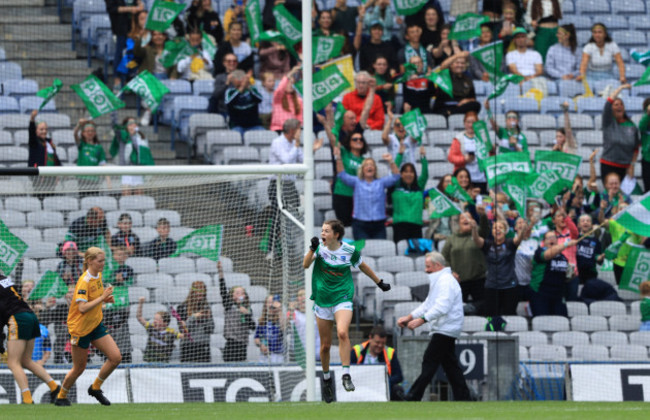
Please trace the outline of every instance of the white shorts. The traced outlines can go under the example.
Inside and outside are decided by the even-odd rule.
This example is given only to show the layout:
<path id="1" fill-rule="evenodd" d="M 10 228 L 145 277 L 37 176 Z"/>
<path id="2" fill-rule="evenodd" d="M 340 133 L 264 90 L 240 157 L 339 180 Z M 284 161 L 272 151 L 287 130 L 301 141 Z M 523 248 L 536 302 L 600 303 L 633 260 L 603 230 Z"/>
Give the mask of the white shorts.
<path id="1" fill-rule="evenodd" d="M 325 320 L 334 321 L 334 315 L 337 311 L 344 310 L 353 311 L 353 302 L 343 302 L 331 307 L 319 307 L 318 305 L 314 305 L 314 312 L 317 317 Z"/>

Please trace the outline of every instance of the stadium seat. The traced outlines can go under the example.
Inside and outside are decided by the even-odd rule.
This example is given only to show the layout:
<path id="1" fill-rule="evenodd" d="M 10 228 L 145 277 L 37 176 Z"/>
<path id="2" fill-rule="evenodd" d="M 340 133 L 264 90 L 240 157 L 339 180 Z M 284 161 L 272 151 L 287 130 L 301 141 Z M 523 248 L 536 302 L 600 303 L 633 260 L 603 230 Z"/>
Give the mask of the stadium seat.
<path id="1" fill-rule="evenodd" d="M 587 306 L 584 302 L 574 301 L 568 301 L 566 303 L 569 317 L 573 317 L 579 315 L 588 315 L 589 311 Z"/>
<path id="2" fill-rule="evenodd" d="M 13 134 L 8 131 L 0 131 L 0 145 L 8 145 L 6 146 L 14 145 Z"/>
<path id="3" fill-rule="evenodd" d="M 413 259 L 405 256 L 389 256 L 382 258 L 378 261 L 378 269 L 381 271 L 387 271 L 395 273 L 405 272 L 409 272 L 414 271 Z"/>
<path id="4" fill-rule="evenodd" d="M 131 210 L 137 210 L 141 211 L 148 210 L 152 210 L 156 209 L 155 199 L 151 196 L 139 195 L 133 195 L 129 196 L 124 196 L 119 199 L 119 209 L 124 211 Z"/>
<path id="5" fill-rule="evenodd" d="M 646 347 L 641 345 L 636 345 L 630 344 L 628 345 L 616 345 L 611 347 L 610 351 L 612 360 L 647 361 L 648 357 L 648 351 Z"/>
<path id="6" fill-rule="evenodd" d="M 161 273 L 175 274 L 186 273 L 192 273 L 196 272 L 196 269 L 194 260 L 186 257 L 176 257 L 172 258 L 161 258 L 158 262 L 158 268 Z"/>
<path id="7" fill-rule="evenodd" d="M 454 132 L 454 136 L 458 130 L 464 130 L 464 115 L 460 114 L 452 114 L 447 119 L 449 130 Z"/>
<path id="8" fill-rule="evenodd" d="M 616 14 L 631 15 L 641 15 L 645 14 L 646 10 L 646 6 L 644 1 L 640 0 L 628 0 L 624 1 L 611 1 L 612 12 Z"/>
<path id="9" fill-rule="evenodd" d="M 93 207 L 100 207 L 105 212 L 117 210 L 118 208 L 117 200 L 113 197 L 107 196 L 92 196 L 88 197 L 81 198 L 80 203 L 80 210 L 87 210 Z"/>
<path id="10" fill-rule="evenodd" d="M 52 271 L 57 271 L 58 266 L 61 261 L 64 259 L 60 258 L 45 258 L 47 259 L 42 259 L 38 262 L 39 266 L 39 272 L 43 273 L 49 270 Z"/>
<path id="11" fill-rule="evenodd" d="M 573 347 L 571 353 L 571 359 L 575 360 L 586 361 L 605 361 L 609 360 L 609 350 L 605 346 L 593 344 L 581 344 Z"/>
<path id="12" fill-rule="evenodd" d="M 167 286 L 169 287 L 162 288 L 158 290 L 158 296 L 157 300 L 161 303 L 166 305 L 171 304 L 176 304 L 180 303 L 184 301 L 188 295 L 189 291 L 187 287 Z"/>
<path id="13" fill-rule="evenodd" d="M 650 16 L 644 14 L 640 15 L 636 14 L 629 17 L 628 21 L 630 29 L 635 30 L 647 31 L 650 30 Z"/>
<path id="14" fill-rule="evenodd" d="M 5 48 L 0 47 L 0 61 L 5 61 L 6 59 L 6 53 L 4 49 Z"/>
<path id="15" fill-rule="evenodd" d="M 21 97 L 19 101 L 20 113 L 24 114 L 28 114 L 35 110 L 39 109 L 44 99 L 40 97 L 34 96 L 25 96 Z M 46 113 L 48 112 L 53 113 L 57 112 L 56 107 L 55 99 L 53 98 L 41 109 L 40 109 L 39 113 Z"/>
<path id="16" fill-rule="evenodd" d="M 269 294 L 267 288 L 263 286 L 251 286 L 246 289 L 248 295 L 251 302 L 256 302 L 263 303 L 266 299 Z M 259 314 L 261 315 L 261 311 Z"/>
<path id="17" fill-rule="evenodd" d="M 111 30 L 111 24 L 109 16 L 106 14 L 99 14 L 95 15 L 92 15 L 87 19 L 83 21 L 80 32 L 82 40 L 84 40 L 90 44 L 91 48 L 97 48 L 98 44 L 98 39 L 102 36 L 112 35 Z"/>
<path id="18" fill-rule="evenodd" d="M 3 95 L 13 97 L 19 100 L 21 98 L 25 96 L 32 96 L 36 94 L 38 90 L 38 84 L 35 80 L 29 79 L 17 79 L 13 80 L 5 80 L 3 83 Z"/>
<path id="19" fill-rule="evenodd" d="M 621 302 L 615 301 L 597 301 L 590 304 L 589 309 L 591 315 L 599 315 L 607 317 L 614 315 L 623 315 L 627 314 L 627 310 L 625 304 Z"/>
<path id="20" fill-rule="evenodd" d="M 606 101 L 604 98 L 596 97 L 590 97 L 586 98 L 579 98 L 577 101 L 577 109 L 578 113 L 586 114 L 594 116 L 602 114 L 604 106 Z"/>
<path id="21" fill-rule="evenodd" d="M 528 323 L 527 319 L 521 316 L 510 315 L 508 316 L 503 316 L 504 320 L 506 321 L 506 325 L 505 330 L 507 332 L 528 331 Z"/>
<path id="22" fill-rule="evenodd" d="M 521 361 L 525 361 L 529 360 L 529 354 L 528 350 L 525 346 L 519 345 L 519 360 Z"/>
<path id="23" fill-rule="evenodd" d="M 602 131 L 598 129 L 593 131 L 582 131 L 577 133 L 576 136 L 577 143 L 582 146 L 601 146 L 603 141 L 603 136 Z"/>
<path id="24" fill-rule="evenodd" d="M 258 149 L 254 147 L 244 146 L 227 146 L 223 148 L 223 165 L 250 164 L 257 164 L 261 163 Z"/>
<path id="25" fill-rule="evenodd" d="M 390 319 L 384 319 L 384 326 L 389 333 L 393 328 L 397 327 L 396 320 L 401 317 L 409 314 L 419 306 L 421 302 L 400 302 L 395 304 L 393 308 L 393 317 Z"/>
<path id="26" fill-rule="evenodd" d="M 255 130 L 253 131 L 247 131 L 244 135 L 243 139 L 246 146 L 259 147 L 269 147 L 274 139 L 280 137 L 275 131 L 267 130 Z M 323 147 L 322 149 L 319 150 L 325 150 Z"/>
<path id="27" fill-rule="evenodd" d="M 162 218 L 166 218 L 169 222 L 171 227 L 181 226 L 181 216 L 177 211 L 171 210 L 155 209 L 151 209 L 144 212 L 144 218 L 143 222 L 145 226 L 156 227 L 158 220 Z"/>
<path id="28" fill-rule="evenodd" d="M 597 18 L 599 22 L 604 24 L 607 27 L 608 31 L 624 29 L 628 29 L 630 28 L 627 17 L 614 14 L 601 16 Z M 626 3 L 628 2 L 620 2 L 612 1 L 612 7 L 614 10 L 614 5 L 618 3 Z M 584 29 L 590 29 L 589 27 Z M 617 12 L 613 10 L 615 13 Z"/>
<path id="29" fill-rule="evenodd" d="M 370 239 L 365 241 L 365 246 L 363 249 L 363 254 L 368 256 L 377 257 L 391 256 L 395 256 L 396 254 L 395 244 L 391 241 L 387 240 Z"/>
<path id="30" fill-rule="evenodd" d="M 529 350 L 530 359 L 538 361 L 562 361 L 567 360 L 567 353 L 565 347 L 561 346 L 551 345 L 545 345 L 532 345 Z"/>
<path id="31" fill-rule="evenodd" d="M 640 309 L 640 305 L 641 301 L 637 300 L 630 303 L 630 313 L 632 316 L 636 316 L 641 317 Z M 601 273 L 600 272 L 599 275 L 599 279 L 601 275 Z"/>
<path id="32" fill-rule="evenodd" d="M 592 344 L 597 344 L 606 346 L 611 347 L 615 345 L 619 345 L 628 344 L 628 339 L 627 335 L 623 332 L 617 331 L 596 331 L 591 334 L 591 340 Z"/>
<path id="33" fill-rule="evenodd" d="M 208 274 L 191 272 L 191 273 L 185 272 L 187 273 L 180 273 L 175 275 L 174 280 L 174 285 L 180 287 L 190 288 L 190 287 L 194 281 L 203 281 L 208 287 L 213 286 L 212 277 Z"/>
<path id="34" fill-rule="evenodd" d="M 467 332 L 474 332 L 485 331 L 485 327 L 487 323 L 486 317 L 469 315 L 464 317 L 463 323 L 463 327 L 462 331 Z"/>
<path id="35" fill-rule="evenodd" d="M 640 318 L 629 315 L 612 315 L 609 319 L 609 329 L 613 331 L 638 331 L 640 326 Z"/>
<path id="36" fill-rule="evenodd" d="M 136 274 L 142 274 L 153 273 L 157 272 L 157 265 L 156 261 L 152 258 L 146 257 L 131 257 L 127 259 L 126 264 L 132 267 Z"/>
<path id="37" fill-rule="evenodd" d="M 29 247 L 25 253 L 23 258 L 52 258 L 56 257 L 56 251 L 58 246 L 59 245 L 55 243 L 38 242 L 30 244 L 29 243 Z"/>
<path id="38" fill-rule="evenodd" d="M 414 287 L 429 284 L 429 278 L 427 273 L 420 271 L 412 271 L 408 272 L 395 272 L 395 284 L 402 286 Z M 380 259 L 380 263 L 383 259 L 391 257 L 385 257 Z"/>
<path id="39" fill-rule="evenodd" d="M 59 151 L 61 146 L 76 146 L 73 130 L 69 129 L 60 129 L 52 131 L 52 140 L 57 147 Z"/>
<path id="40" fill-rule="evenodd" d="M 189 125 L 189 135 L 195 145 L 197 151 L 203 151 L 205 147 L 206 137 L 207 131 L 214 129 L 226 129 L 227 127 L 224 117 L 218 114 L 204 113 L 197 112 L 190 115 L 188 123 Z"/>
<path id="41" fill-rule="evenodd" d="M 140 287 L 144 287 L 150 289 L 155 289 L 160 292 L 174 286 L 174 280 L 172 276 L 168 274 L 162 273 L 155 273 L 155 269 L 153 272 L 138 274 L 136 278 L 135 284 Z M 127 264 L 131 265 L 129 261 L 127 261 Z"/>
<path id="42" fill-rule="evenodd" d="M 31 226 L 26 228 L 15 228 L 11 229 L 11 233 L 15 235 L 25 242 L 30 243 L 40 242 L 43 240 L 41 230 L 32 228 Z"/>
<path id="43" fill-rule="evenodd" d="M 556 345 L 568 347 L 573 347 L 581 345 L 589 345 L 590 343 L 589 335 L 585 332 L 579 331 L 560 331 L 552 334 L 551 341 L 553 345 Z"/>
<path id="44" fill-rule="evenodd" d="M 239 287 L 243 287 L 247 290 L 251 285 L 251 280 L 249 275 L 245 273 L 230 272 L 224 273 L 226 288 L 229 290 L 235 286 Z M 214 278 L 215 286 L 219 285 L 218 275 L 215 275 Z"/>
<path id="45" fill-rule="evenodd" d="M 158 234 L 154 228 L 147 226 L 137 227 L 132 228 L 133 233 L 139 237 L 141 243 L 144 244 L 153 240 L 157 238 Z"/>
<path id="46" fill-rule="evenodd" d="M 569 331 L 569 321 L 566 317 L 550 315 L 544 316 L 537 316 L 533 318 L 532 323 L 532 331 L 538 331 L 552 332 L 559 331 Z"/>
<path id="47" fill-rule="evenodd" d="M 447 121 L 444 116 L 435 114 L 423 114 L 427 122 L 427 129 L 438 129 L 447 130 Z M 475 85 L 476 87 L 476 82 Z"/>
<path id="48" fill-rule="evenodd" d="M 39 199 L 35 197 L 22 196 L 20 197 L 6 197 L 5 202 L 4 208 L 7 210 L 13 210 L 25 212 L 41 211 L 41 203 Z"/>
<path id="49" fill-rule="evenodd" d="M 588 315 L 579 315 L 571 318 L 571 329 L 575 331 L 580 331 L 591 332 L 596 331 L 607 330 L 607 320 L 604 316 Z"/>
<path id="50" fill-rule="evenodd" d="M 20 65 L 13 62 L 4 61 L 0 63 L 0 82 L 4 83 L 5 81 L 10 80 L 22 79 L 22 69 Z"/>
<path id="51" fill-rule="evenodd" d="M 650 347 L 650 331 L 633 331 L 635 332 L 631 332 L 629 336 L 630 344 L 637 345 L 644 345 L 642 346 Z"/>
<path id="52" fill-rule="evenodd" d="M 11 114 L 20 112 L 20 108 L 16 99 L 11 97 L 4 96 L 0 96 L 0 113 L 5 114 Z"/>
<path id="53" fill-rule="evenodd" d="M 641 31 L 635 30 L 619 30 L 610 32 L 612 38 L 620 47 L 629 48 L 642 48 L 647 47 L 645 33 Z"/>
<path id="54" fill-rule="evenodd" d="M 206 140 L 203 152 L 205 157 L 212 160 L 214 152 L 220 150 L 225 146 L 238 146 L 242 145 L 242 138 L 239 132 L 232 130 L 211 130 L 206 132 Z"/>
<path id="55" fill-rule="evenodd" d="M 192 88 L 189 81 L 180 79 L 171 79 L 160 81 L 170 90 L 164 97 L 159 110 L 162 111 L 164 116 L 171 118 L 172 105 L 175 97 L 192 95 Z M 206 107 L 203 111 L 207 110 L 207 105 Z M 169 119 L 167 123 L 171 122 Z"/>
<path id="56" fill-rule="evenodd" d="M 132 220 L 132 227 L 138 227 L 143 226 L 142 214 L 138 211 L 128 210 L 130 211 L 124 210 L 120 210 L 118 211 L 114 211 L 106 212 L 106 220 L 109 227 L 117 227 L 117 222 L 119 218 L 123 213 L 127 213 L 131 216 Z"/>
<path id="57" fill-rule="evenodd" d="M 43 200 L 43 209 L 47 211 L 74 211 L 79 210 L 79 201 L 77 198 L 69 196 L 54 196 L 50 197 L 45 197 Z"/>
<path id="58" fill-rule="evenodd" d="M 199 96 L 210 97 L 214 90 L 214 80 L 195 80 L 192 87 L 194 95 Z"/>
<path id="59" fill-rule="evenodd" d="M 523 130 L 524 129 L 530 130 L 533 129 L 557 129 L 557 122 L 555 117 L 551 115 L 536 115 L 528 114 L 526 115 L 522 115 L 521 120 Z"/>
<path id="60" fill-rule="evenodd" d="M 10 228 L 15 227 L 26 227 L 26 218 L 24 213 L 19 211 L 13 210 L 2 210 L 0 213 L 0 218 L 6 226 Z"/>
<path id="61" fill-rule="evenodd" d="M 610 14 L 610 6 L 608 0 L 578 0 L 575 4 L 575 13 L 578 15 Z"/>
<path id="62" fill-rule="evenodd" d="M 61 212 L 49 211 L 36 211 L 27 213 L 27 225 L 32 227 L 39 228 L 46 228 L 59 227 L 64 225 L 64 217 Z"/>
<path id="63" fill-rule="evenodd" d="M 570 16 L 566 16 L 560 21 L 560 25 L 571 23 L 575 26 L 576 30 L 590 30 L 593 23 L 591 17 L 587 15 L 572 15 Z"/>
<path id="64" fill-rule="evenodd" d="M 411 288 L 407 286 L 394 285 L 391 289 L 390 293 L 384 293 L 380 288 L 375 288 L 375 315 L 376 319 L 380 320 L 393 319 L 393 310 L 396 303 L 407 302 L 412 302 Z"/>

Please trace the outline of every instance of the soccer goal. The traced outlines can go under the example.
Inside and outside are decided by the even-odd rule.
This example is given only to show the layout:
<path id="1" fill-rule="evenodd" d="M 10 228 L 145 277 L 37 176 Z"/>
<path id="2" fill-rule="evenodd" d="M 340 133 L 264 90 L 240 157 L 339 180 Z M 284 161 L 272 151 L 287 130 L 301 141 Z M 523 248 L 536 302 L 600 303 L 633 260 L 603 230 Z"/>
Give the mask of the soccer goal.
<path id="1" fill-rule="evenodd" d="M 43 307 L 42 314 L 50 314 L 54 305 L 65 305 L 66 286 L 77 283 L 78 255 L 90 246 L 100 246 L 108 254 L 103 283 L 115 286 L 116 304 L 104 308 L 105 321 L 123 354 L 123 362 L 131 363 L 128 373 L 106 383 L 108 394 L 112 383 L 118 389 L 128 377 L 129 401 L 167 401 L 168 392 L 176 393 L 179 401 L 314 400 L 315 372 L 314 323 L 309 304 L 310 274 L 302 268 L 306 239 L 314 236 L 311 183 L 305 179 L 306 165 L 244 166 L 71 167 L 28 169 L 14 168 L 14 175 L 4 172 L 6 189 L 0 218 L 9 231 L 29 247 L 11 275 L 22 282 L 35 281 L 30 301 Z M 67 362 L 65 331 L 53 326 L 53 360 Z M 123 182 L 141 183 L 123 190 Z M 99 356 L 91 355 L 91 360 L 99 362 Z"/>

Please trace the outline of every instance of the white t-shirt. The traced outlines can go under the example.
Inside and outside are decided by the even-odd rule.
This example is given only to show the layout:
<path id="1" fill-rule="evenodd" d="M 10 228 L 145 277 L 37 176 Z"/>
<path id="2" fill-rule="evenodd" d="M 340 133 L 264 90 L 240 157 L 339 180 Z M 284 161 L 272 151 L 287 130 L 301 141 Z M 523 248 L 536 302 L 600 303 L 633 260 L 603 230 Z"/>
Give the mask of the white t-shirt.
<path id="1" fill-rule="evenodd" d="M 614 56 L 621 51 L 615 42 L 610 42 L 605 44 L 602 53 L 595 43 L 592 42 L 585 45 L 583 49 L 583 53 L 589 55 L 590 59 L 588 63 L 587 71 L 606 72 L 611 72 L 614 61 Z"/>
<path id="2" fill-rule="evenodd" d="M 419 146 L 416 140 L 407 135 L 405 138 L 405 150 L 403 154 L 402 164 L 409 162 L 414 165 L 418 162 Z M 399 152 L 400 144 L 399 140 L 395 134 L 389 134 L 389 143 L 387 146 L 388 151 L 391 155 L 394 160 Z"/>
<path id="3" fill-rule="evenodd" d="M 470 175 L 472 182 L 478 182 L 482 183 L 487 182 L 486 178 L 484 173 L 479 169 L 478 160 L 475 158 L 472 162 L 466 163 L 464 165 Z M 464 154 L 476 151 L 476 146 L 475 139 L 467 137 L 464 131 L 458 133 L 455 138 L 459 141 L 461 146 L 461 150 Z"/>
<path id="4" fill-rule="evenodd" d="M 524 76 L 533 76 L 536 72 L 535 65 L 542 65 L 543 61 L 541 55 L 537 51 L 528 49 L 523 53 L 516 50 L 509 52 L 506 56 L 506 64 L 509 66 L 514 63 L 518 72 Z"/>

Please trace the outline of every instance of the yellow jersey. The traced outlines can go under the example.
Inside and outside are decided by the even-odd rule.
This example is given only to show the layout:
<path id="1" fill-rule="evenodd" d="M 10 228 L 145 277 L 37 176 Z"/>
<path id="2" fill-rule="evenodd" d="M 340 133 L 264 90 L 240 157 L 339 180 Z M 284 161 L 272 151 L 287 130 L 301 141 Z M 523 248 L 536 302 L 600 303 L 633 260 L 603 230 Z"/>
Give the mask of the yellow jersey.
<path id="1" fill-rule="evenodd" d="M 81 313 L 78 308 L 78 302 L 90 302 L 102 296 L 104 290 L 101 272 L 95 278 L 86 270 L 79 279 L 75 288 L 73 299 L 70 305 L 67 321 L 69 333 L 74 337 L 84 337 L 94 330 L 101 322 L 103 318 L 102 305 L 100 304 L 85 313 Z"/>

